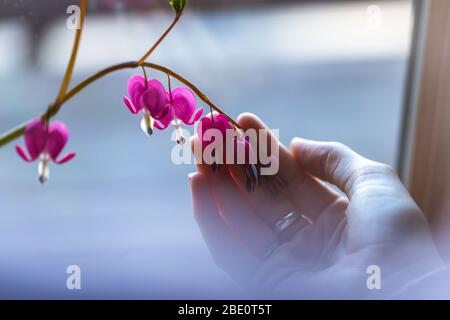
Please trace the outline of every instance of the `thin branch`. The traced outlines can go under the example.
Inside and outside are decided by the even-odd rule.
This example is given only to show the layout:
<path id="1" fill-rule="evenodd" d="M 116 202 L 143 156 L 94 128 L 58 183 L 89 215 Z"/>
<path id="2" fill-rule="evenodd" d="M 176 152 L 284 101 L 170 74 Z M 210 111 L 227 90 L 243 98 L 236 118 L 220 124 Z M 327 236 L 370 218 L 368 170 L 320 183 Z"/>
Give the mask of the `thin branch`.
<path id="1" fill-rule="evenodd" d="M 79 27 L 76 31 L 76 33 L 71 55 L 65 73 L 59 92 L 55 101 L 54 105 L 57 109 L 64 97 L 68 89 L 71 79 L 76 60 L 84 24 L 85 17 L 87 4 L 87 0 L 81 0 L 81 8 L 80 23 Z"/>
<path id="2" fill-rule="evenodd" d="M 171 31 L 175 26 L 181 17 L 181 14 L 176 14 L 176 15 L 173 21 L 166 31 L 165 31 L 155 43 L 139 61 L 138 63 L 140 66 L 144 64 L 145 61 L 153 52 L 160 44 Z"/>
<path id="3" fill-rule="evenodd" d="M 132 61 L 111 66 L 94 74 L 81 82 L 65 95 L 61 101 L 60 106 L 61 106 L 91 84 L 107 75 L 120 70 L 129 69 L 134 69 L 140 67 L 139 62 L 137 61 Z M 229 116 L 218 107 L 210 101 L 208 97 L 197 87 L 185 78 L 173 71 L 165 67 L 152 63 L 145 62 L 142 66 L 162 72 L 169 76 L 173 77 L 190 88 L 206 104 L 219 113 L 225 115 L 236 128 L 241 129 L 241 127 Z M 26 126 L 29 122 L 29 121 L 15 128 L 0 136 L 0 148 L 23 135 Z M 56 115 L 59 112 L 60 108 L 53 108 L 51 107 L 41 116 L 49 119 Z"/>
<path id="4" fill-rule="evenodd" d="M 209 99 L 204 93 L 188 80 L 184 78 L 180 75 L 165 67 L 152 63 L 145 62 L 143 65 L 149 68 L 151 68 L 162 72 L 175 78 L 179 81 L 183 83 L 196 93 L 197 96 L 205 103 L 219 113 L 225 115 L 233 125 L 237 128 L 241 129 L 241 127 L 229 116 L 212 102 Z"/>
<path id="5" fill-rule="evenodd" d="M 69 100 L 74 96 L 80 92 L 86 87 L 107 75 L 114 72 L 125 69 L 133 69 L 139 67 L 138 62 L 134 61 L 130 61 L 132 62 L 127 62 L 114 65 L 102 70 L 82 81 L 66 94 L 61 103 L 63 104 Z"/>

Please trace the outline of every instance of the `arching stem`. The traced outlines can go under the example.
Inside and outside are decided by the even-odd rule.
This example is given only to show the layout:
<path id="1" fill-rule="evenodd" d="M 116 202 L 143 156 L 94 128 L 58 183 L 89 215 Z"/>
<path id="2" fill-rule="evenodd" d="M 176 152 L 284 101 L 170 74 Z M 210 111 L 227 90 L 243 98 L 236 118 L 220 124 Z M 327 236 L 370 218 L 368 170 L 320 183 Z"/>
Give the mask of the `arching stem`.
<path id="1" fill-rule="evenodd" d="M 94 74 L 81 82 L 66 94 L 61 101 L 59 108 L 54 108 L 52 104 L 42 116 L 49 119 L 56 115 L 64 104 L 88 86 L 107 75 L 120 70 L 129 69 L 134 69 L 140 67 L 139 62 L 137 61 L 132 61 L 111 66 Z M 205 103 L 211 108 L 217 112 L 226 116 L 233 125 L 238 129 L 242 130 L 240 126 L 229 116 L 212 102 L 209 99 L 201 90 L 192 83 L 177 73 L 165 67 L 156 64 L 145 62 L 142 66 L 162 72 L 176 79 L 187 86 Z M 25 128 L 29 121 L 26 122 L 0 136 L 0 148 L 23 135 Z"/>

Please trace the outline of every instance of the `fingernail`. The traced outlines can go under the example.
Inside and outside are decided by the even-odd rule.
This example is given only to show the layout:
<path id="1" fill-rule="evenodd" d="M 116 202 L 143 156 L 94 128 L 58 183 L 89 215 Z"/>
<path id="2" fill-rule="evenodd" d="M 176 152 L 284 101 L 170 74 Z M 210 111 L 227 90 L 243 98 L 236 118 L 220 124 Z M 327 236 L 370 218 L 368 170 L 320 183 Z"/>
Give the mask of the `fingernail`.
<path id="1" fill-rule="evenodd" d="M 190 137 L 189 137 L 188 141 L 189 139 L 189 143 L 195 142 L 194 141 L 197 137 L 199 135 L 195 134 L 193 135 Z"/>
<path id="2" fill-rule="evenodd" d="M 219 164 L 218 164 L 214 162 L 211 166 L 212 171 L 215 173 L 217 173 L 219 169 Z"/>
<path id="3" fill-rule="evenodd" d="M 298 144 L 303 142 L 304 140 L 304 139 L 297 137 L 293 138 L 291 141 L 291 145 L 294 144 Z"/>
<path id="4" fill-rule="evenodd" d="M 281 177 L 277 175 L 276 174 L 275 178 L 279 185 L 283 188 L 287 188 L 288 186 L 288 184 L 286 180 Z"/>
<path id="5" fill-rule="evenodd" d="M 252 183 L 250 179 L 247 176 L 246 181 L 246 189 L 248 193 L 251 193 L 253 189 Z"/>
<path id="6" fill-rule="evenodd" d="M 256 166 L 252 164 L 251 166 L 250 164 L 250 167 L 253 177 L 255 181 L 255 184 L 259 185 L 259 180 L 258 171 Z"/>
<path id="7" fill-rule="evenodd" d="M 269 180 L 267 183 L 267 186 L 269 190 L 274 198 L 277 197 L 278 193 L 275 186 L 273 185 L 272 181 Z"/>
<path id="8" fill-rule="evenodd" d="M 196 172 L 192 172 L 194 173 L 189 173 L 188 175 L 188 179 L 191 184 L 193 177 L 198 173 Z"/>

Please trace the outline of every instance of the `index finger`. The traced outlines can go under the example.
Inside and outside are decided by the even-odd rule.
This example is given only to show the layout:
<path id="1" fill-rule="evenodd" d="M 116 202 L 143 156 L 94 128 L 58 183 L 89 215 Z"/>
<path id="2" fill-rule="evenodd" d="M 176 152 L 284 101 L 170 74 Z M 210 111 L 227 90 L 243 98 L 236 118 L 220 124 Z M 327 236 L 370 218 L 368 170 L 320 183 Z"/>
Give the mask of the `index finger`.
<path id="1" fill-rule="evenodd" d="M 257 145 L 264 143 L 269 144 L 275 141 L 277 145 L 272 148 L 278 148 L 279 160 L 279 170 L 277 174 L 280 177 L 286 182 L 285 191 L 283 195 L 298 209 L 299 213 L 314 221 L 321 212 L 331 204 L 335 202 L 340 196 L 330 188 L 313 177 L 300 167 L 289 150 L 280 142 L 271 135 L 270 130 L 266 141 L 259 141 L 260 137 L 258 137 Z M 244 113 L 238 118 L 238 122 L 243 130 L 253 129 L 258 130 L 262 129 L 269 130 L 267 125 L 255 115 L 250 113 Z M 275 212 L 274 219 L 281 219 L 285 213 L 281 212 Z"/>

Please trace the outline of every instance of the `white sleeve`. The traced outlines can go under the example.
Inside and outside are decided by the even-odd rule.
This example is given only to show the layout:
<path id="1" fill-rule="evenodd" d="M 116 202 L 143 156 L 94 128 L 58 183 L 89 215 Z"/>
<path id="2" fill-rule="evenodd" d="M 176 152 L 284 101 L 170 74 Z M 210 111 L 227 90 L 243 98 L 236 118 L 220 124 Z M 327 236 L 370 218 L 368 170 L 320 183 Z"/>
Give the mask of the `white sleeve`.
<path id="1" fill-rule="evenodd" d="M 389 297 L 391 299 L 422 299 L 426 300 L 437 299 L 450 299 L 450 266 L 446 266 L 424 275 L 419 278 L 409 282 L 399 291 Z"/>

